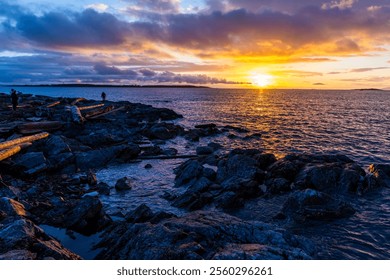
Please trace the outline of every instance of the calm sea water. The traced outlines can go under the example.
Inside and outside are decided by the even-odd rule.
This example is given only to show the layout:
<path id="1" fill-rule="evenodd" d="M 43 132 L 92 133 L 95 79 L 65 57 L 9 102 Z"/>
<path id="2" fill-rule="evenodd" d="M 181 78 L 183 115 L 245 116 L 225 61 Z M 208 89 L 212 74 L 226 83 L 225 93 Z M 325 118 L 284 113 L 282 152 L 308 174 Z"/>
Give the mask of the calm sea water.
<path id="1" fill-rule="evenodd" d="M 53 96 L 82 97 L 99 100 L 101 91 L 105 91 L 108 99 L 114 101 L 125 100 L 173 109 L 185 117 L 178 123 L 189 128 L 201 123 L 215 123 L 220 126 L 229 125 L 246 129 L 250 132 L 230 131 L 230 135 L 224 134 L 212 140 L 222 144 L 226 147 L 262 148 L 279 156 L 294 152 L 327 153 L 338 153 L 345 154 L 365 167 L 372 163 L 390 163 L 390 92 L 379 91 L 271 90 L 165 88 L 67 88 L 24 87 L 15 89 L 23 92 Z M 390 259 L 390 189 L 383 189 L 378 192 L 359 198 L 353 202 L 357 212 L 352 218 L 324 225 L 301 229 L 296 229 L 297 233 L 310 237 L 324 249 L 319 257 L 335 259 Z M 164 191 L 172 191 L 174 176 L 171 169 L 183 162 L 179 160 L 170 160 L 163 163 L 152 161 L 153 169 L 147 170 L 143 168 L 146 162 L 103 169 L 98 172 L 98 178 L 111 185 L 115 184 L 115 178 L 130 176 L 137 182 L 130 194 L 118 194 L 114 192 L 109 196 L 102 198 L 106 209 L 111 215 L 120 212 L 126 213 L 143 202 L 155 210 L 171 211 L 178 215 L 183 213 L 179 210 L 170 206 L 168 202 L 160 197 Z M 176 139 L 166 145 L 175 147 L 182 151 L 191 151 L 195 148 L 181 139 Z M 245 140 L 245 136 L 255 133 L 261 133 L 261 137 Z M 0 87 L 0 92 L 9 92 L 10 88 Z"/>

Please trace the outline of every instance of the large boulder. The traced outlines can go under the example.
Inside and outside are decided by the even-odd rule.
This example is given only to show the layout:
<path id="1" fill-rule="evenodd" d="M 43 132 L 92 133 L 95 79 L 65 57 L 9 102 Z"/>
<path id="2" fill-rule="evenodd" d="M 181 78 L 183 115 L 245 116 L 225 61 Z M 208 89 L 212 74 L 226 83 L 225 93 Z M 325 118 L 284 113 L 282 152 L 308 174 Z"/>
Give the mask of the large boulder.
<path id="1" fill-rule="evenodd" d="M 119 223 L 115 226 L 108 229 L 103 235 L 103 239 L 98 247 L 103 247 L 97 258 L 102 259 L 181 259 L 226 259 L 240 255 L 240 259 L 310 259 L 314 249 L 309 241 L 299 237 L 290 235 L 280 229 L 258 222 L 249 223 L 229 215 L 217 212 L 196 211 L 179 218 L 175 217 L 163 220 L 155 224 L 149 222 L 133 224 L 125 223 Z M 256 250 L 256 254 L 252 251 Z"/>
<path id="2" fill-rule="evenodd" d="M 69 228 L 78 232 L 88 235 L 95 233 L 99 231 L 111 223 L 111 219 L 106 214 L 103 209 L 103 206 L 100 200 L 96 197 L 89 196 L 85 196 L 77 202 L 66 214 L 63 223 L 63 227 Z"/>
<path id="3" fill-rule="evenodd" d="M 295 180 L 295 185 L 297 188 L 304 189 L 309 188 L 328 193 L 340 193 L 355 192 L 359 188 L 359 184 L 363 184 L 365 174 L 364 170 L 354 163 L 345 163 L 336 162 L 332 163 L 308 164 L 300 171 Z"/>
<path id="4" fill-rule="evenodd" d="M 128 147 L 127 145 L 118 145 L 120 146 L 115 146 L 101 149 L 78 153 L 76 153 L 76 162 L 77 168 L 81 171 L 86 171 L 92 169 L 100 168 L 106 165 L 111 161 L 120 156 L 122 153 L 127 151 Z"/>
<path id="5" fill-rule="evenodd" d="M 48 169 L 49 165 L 47 160 L 43 152 L 32 152 L 17 156 L 14 160 L 14 163 L 12 167 L 13 170 L 20 173 L 21 175 L 26 176 L 36 175 Z"/>
<path id="6" fill-rule="evenodd" d="M 132 188 L 132 184 L 133 184 L 131 179 L 126 177 L 123 177 L 117 181 L 115 185 L 115 189 L 119 191 L 127 190 L 131 190 Z"/>
<path id="7" fill-rule="evenodd" d="M 176 175 L 175 182 L 175 186 L 177 187 L 196 181 L 198 177 L 202 174 L 203 168 L 202 164 L 199 161 L 195 160 L 188 160 L 177 168 L 174 171 Z"/>

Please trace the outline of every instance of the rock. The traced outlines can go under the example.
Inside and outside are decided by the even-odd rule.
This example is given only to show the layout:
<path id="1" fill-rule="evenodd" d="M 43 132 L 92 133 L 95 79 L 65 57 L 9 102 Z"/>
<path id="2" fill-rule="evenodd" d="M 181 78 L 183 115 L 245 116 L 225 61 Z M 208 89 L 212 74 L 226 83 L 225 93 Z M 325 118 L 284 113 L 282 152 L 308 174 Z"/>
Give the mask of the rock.
<path id="1" fill-rule="evenodd" d="M 66 214 L 63 223 L 66 227 L 73 230 L 83 234 L 89 235 L 95 233 L 110 224 L 111 220 L 105 213 L 102 208 L 103 208 L 101 201 L 96 197 L 86 196 L 79 200 Z"/>
<path id="2" fill-rule="evenodd" d="M 221 160 L 218 165 L 218 168 L 216 181 L 224 187 L 230 186 L 242 181 L 243 180 L 257 180 L 262 181 L 262 179 L 264 172 L 258 168 L 257 162 L 254 158 L 244 154 L 240 154 L 230 153 L 227 160 Z"/>
<path id="3" fill-rule="evenodd" d="M 76 153 L 76 164 L 79 170 L 82 171 L 99 168 L 104 166 L 114 159 L 121 155 L 127 150 L 128 146 L 126 145 L 122 145 L 116 146 L 86 152 Z"/>
<path id="4" fill-rule="evenodd" d="M 213 153 L 214 151 L 211 147 L 207 146 L 200 146 L 196 148 L 196 154 L 199 155 L 208 155 Z"/>
<path id="5" fill-rule="evenodd" d="M 142 223 L 147 221 L 151 219 L 154 215 L 151 209 L 145 204 L 142 204 L 139 206 L 134 210 L 125 215 L 125 219 L 127 222 L 134 223 Z"/>
<path id="6" fill-rule="evenodd" d="M 99 182 L 97 185 L 97 187 L 99 194 L 104 195 L 109 195 L 110 193 L 110 186 L 107 184 L 103 182 Z"/>
<path id="7" fill-rule="evenodd" d="M 33 253 L 27 250 L 12 250 L 0 255 L 0 260 L 33 260 L 37 259 L 37 254 L 35 253 Z"/>
<path id="8" fill-rule="evenodd" d="M 142 132 L 145 136 L 151 139 L 153 139 L 166 140 L 171 139 L 177 136 L 185 130 L 180 126 L 168 123 L 162 122 L 163 123 L 158 123 L 153 125 L 151 128 L 147 129 Z"/>
<path id="9" fill-rule="evenodd" d="M 347 163 L 333 162 L 335 163 L 308 164 L 300 171 L 295 180 L 295 185 L 297 188 L 304 189 L 309 188 L 328 193 L 338 193 L 355 192 L 359 188 L 359 184 L 362 184 L 365 174 L 364 170 L 355 164 L 351 163 Z"/>
<path id="10" fill-rule="evenodd" d="M 212 181 L 214 181 L 216 178 L 216 172 L 211 168 L 203 168 L 203 169 L 202 173 L 204 177 Z"/>
<path id="11" fill-rule="evenodd" d="M 35 225 L 30 221 L 25 219 L 18 219 L 6 224 L 0 225 L 0 258 L 13 259 L 40 259 L 40 260 L 48 258 L 63 260 L 71 260 L 81 259 L 80 257 L 63 247 L 60 243 L 49 236 L 40 228 Z"/>
<path id="12" fill-rule="evenodd" d="M 369 173 L 373 176 L 372 180 L 373 179 L 375 178 L 376 184 L 371 183 L 370 185 L 366 185 L 366 189 L 372 189 L 381 186 L 385 187 L 390 188 L 390 165 L 388 164 L 373 164 L 369 166 Z"/>
<path id="13" fill-rule="evenodd" d="M 157 146 L 152 146 L 150 147 L 146 147 L 142 149 L 143 151 L 142 156 L 157 156 L 161 154 L 162 152 L 162 151 L 161 147 Z"/>
<path id="14" fill-rule="evenodd" d="M 132 143 L 128 143 L 130 144 L 125 145 L 121 151 L 119 155 L 119 158 L 125 161 L 136 159 L 141 152 L 141 148 L 137 145 Z"/>
<path id="15" fill-rule="evenodd" d="M 216 151 L 224 147 L 221 145 L 221 144 L 213 142 L 209 142 L 207 146 L 213 149 L 213 151 Z"/>
<path id="16" fill-rule="evenodd" d="M 173 156 L 177 155 L 178 151 L 177 149 L 173 148 L 168 148 L 163 150 L 162 149 L 162 154 L 168 156 Z"/>
<path id="17" fill-rule="evenodd" d="M 195 125 L 195 128 L 202 129 L 215 129 L 217 128 L 216 124 L 212 123 L 208 123 L 210 124 L 205 124 Z"/>
<path id="18" fill-rule="evenodd" d="M 49 157 L 52 156 L 59 155 L 59 154 L 71 152 L 70 146 L 66 143 L 65 139 L 67 138 L 60 136 L 54 135 L 50 135 L 46 140 L 46 142 L 43 148 L 44 153 Z"/>
<path id="19" fill-rule="evenodd" d="M 274 194 L 279 194 L 291 191 L 291 185 L 289 181 L 287 179 L 283 178 L 273 178 L 266 180 L 266 182 L 265 183 L 267 187 L 267 193 Z"/>
<path id="20" fill-rule="evenodd" d="M 97 178 L 95 173 L 91 171 L 90 170 L 87 174 L 87 181 L 88 185 L 92 186 L 96 186 L 97 184 Z"/>
<path id="21" fill-rule="evenodd" d="M 184 194 L 178 197 L 173 201 L 172 206 L 186 209 L 190 211 L 193 211 L 201 209 L 205 206 L 209 204 L 213 201 L 213 195 L 209 193 L 205 192 L 201 192 L 189 191 Z"/>
<path id="22" fill-rule="evenodd" d="M 12 168 L 17 171 L 18 171 L 23 175 L 28 176 L 35 175 L 48 169 L 48 163 L 43 153 L 44 152 L 31 152 L 21 155 L 17 156 L 14 160 L 14 164 Z"/>
<path id="23" fill-rule="evenodd" d="M 314 250 L 312 243 L 306 239 L 284 233 L 283 230 L 258 222 L 249 223 L 224 213 L 204 211 L 198 211 L 189 213 L 182 217 L 174 217 L 163 220 L 156 224 L 148 223 L 137 224 L 119 223 L 103 234 L 103 239 L 97 247 L 104 247 L 96 259 L 156 259 L 160 260 L 173 259 L 220 259 L 235 255 L 239 255 L 244 259 L 260 258 L 265 259 L 309 259 Z M 260 253 L 261 246 L 265 249 Z M 257 254 L 253 254 L 255 247 Z M 252 246 L 249 244 L 258 244 Z"/>
<path id="24" fill-rule="evenodd" d="M 115 189 L 119 191 L 127 190 L 131 190 L 132 188 L 132 180 L 129 178 L 125 177 L 120 179 L 116 182 Z"/>
<path id="25" fill-rule="evenodd" d="M 148 163 L 149 164 L 147 164 L 143 167 L 146 169 L 151 169 L 152 167 L 152 165 Z"/>
<path id="26" fill-rule="evenodd" d="M 299 223 L 304 223 L 312 220 L 323 221 L 327 221 L 335 219 L 348 217 L 354 214 L 355 211 L 351 205 L 338 199 L 334 198 L 327 194 L 311 189 L 305 189 L 307 190 L 296 191 L 291 195 L 283 207 L 282 213 L 288 217 Z"/>
<path id="27" fill-rule="evenodd" d="M 203 170 L 203 166 L 196 160 L 188 160 L 181 165 L 177 168 L 174 171 L 176 175 L 175 182 L 175 186 L 178 187 L 189 183 L 192 181 L 196 180 L 201 174 Z"/>
<path id="28" fill-rule="evenodd" d="M 0 210 L 8 217 L 23 217 L 27 216 L 27 213 L 24 206 L 20 203 L 12 199 L 4 197 L 3 197 L 1 198 L 0 199 Z"/>

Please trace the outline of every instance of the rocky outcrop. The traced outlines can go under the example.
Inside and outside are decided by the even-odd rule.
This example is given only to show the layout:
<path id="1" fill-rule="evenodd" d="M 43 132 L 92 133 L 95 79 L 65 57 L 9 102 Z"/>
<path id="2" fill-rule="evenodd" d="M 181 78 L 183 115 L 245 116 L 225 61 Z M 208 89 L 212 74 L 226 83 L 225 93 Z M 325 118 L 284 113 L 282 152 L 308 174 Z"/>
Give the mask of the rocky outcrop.
<path id="1" fill-rule="evenodd" d="M 242 259 L 310 259 L 314 251 L 314 247 L 309 241 L 299 237 L 291 235 L 284 231 L 262 223 L 250 223 L 226 214 L 215 212 L 196 211 L 179 218 L 175 217 L 166 219 L 154 224 L 150 222 L 132 223 L 119 223 L 104 233 L 102 242 L 100 244 L 104 249 L 96 258 L 101 259 L 193 259 L 231 259 L 235 258 Z"/>
<path id="2" fill-rule="evenodd" d="M 22 204 L 14 200 L 4 197 L 0 199 L 0 210 L 2 214 L 0 218 L 0 259 L 17 259 L 21 260 L 42 259 L 80 259 L 80 257 L 65 248 L 57 241 L 48 235 L 39 227 L 34 224 L 28 217 L 29 215 Z"/>

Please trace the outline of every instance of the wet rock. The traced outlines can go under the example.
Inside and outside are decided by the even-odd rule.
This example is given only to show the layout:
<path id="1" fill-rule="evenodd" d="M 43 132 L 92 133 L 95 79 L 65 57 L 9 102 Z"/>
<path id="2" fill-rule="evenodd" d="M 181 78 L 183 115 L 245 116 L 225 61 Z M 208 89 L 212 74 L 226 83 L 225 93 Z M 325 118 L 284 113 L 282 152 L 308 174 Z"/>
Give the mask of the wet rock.
<path id="1" fill-rule="evenodd" d="M 318 221 L 327 221 L 335 219 L 348 217 L 354 214 L 355 211 L 351 205 L 339 199 L 334 198 L 327 194 L 311 189 L 308 189 L 294 192 L 289 198 L 283 207 L 282 213 L 288 217 L 299 223 L 303 223 L 315 220 Z"/>
<path id="2" fill-rule="evenodd" d="M 212 123 L 208 123 L 210 124 L 205 124 L 195 125 L 195 128 L 202 129 L 215 129 L 217 128 L 216 124 Z"/>
<path id="3" fill-rule="evenodd" d="M 115 189 L 119 191 L 127 190 L 131 190 L 132 188 L 132 180 L 129 178 L 125 177 L 118 180 L 115 185 Z"/>
<path id="4" fill-rule="evenodd" d="M 238 154 L 231 152 L 226 160 L 221 160 L 218 165 L 217 177 L 216 179 L 219 184 L 220 182 L 222 186 L 230 186 L 242 181 L 243 180 L 257 180 L 262 181 L 262 177 L 264 176 L 264 172 L 259 168 L 256 160 L 252 157 L 248 155 L 244 154 Z"/>
<path id="5" fill-rule="evenodd" d="M 206 178 L 212 181 L 214 181 L 216 178 L 216 172 L 211 168 L 203 168 L 202 175 Z"/>
<path id="6" fill-rule="evenodd" d="M 11 186 L 8 186 L 0 181 L 0 197 L 6 197 L 14 199 L 18 197 L 20 192 L 18 189 Z"/>
<path id="7" fill-rule="evenodd" d="M 98 246 L 105 247 L 96 259 L 220 259 L 239 254 L 244 259 L 258 258 L 271 259 L 309 259 L 314 250 L 313 246 L 308 240 L 295 236 L 286 234 L 283 230 L 259 222 L 249 223 L 229 215 L 217 212 L 196 211 L 179 218 L 175 217 L 163 220 L 156 224 L 147 223 L 137 224 L 119 223 L 104 233 L 102 242 Z M 268 249 L 260 253 L 261 245 Z M 252 254 L 256 245 L 257 254 Z M 258 244 L 252 246 L 249 244 Z"/>
<path id="8" fill-rule="evenodd" d="M 172 206 L 173 206 L 186 209 L 190 211 L 193 211 L 201 209 L 205 206 L 209 204 L 214 200 L 213 195 L 207 192 L 201 192 L 189 191 L 184 194 L 178 197 L 173 201 Z"/>
<path id="9" fill-rule="evenodd" d="M 300 171 L 295 180 L 295 185 L 297 188 L 304 189 L 309 188 L 329 193 L 338 193 L 355 192 L 359 188 L 359 184 L 362 184 L 365 174 L 364 170 L 355 164 L 351 163 L 344 164 L 344 163 L 335 162 L 333 163 L 308 164 Z"/>
<path id="10" fill-rule="evenodd" d="M 151 164 L 147 164 L 143 167 L 146 169 L 151 169 L 152 167 L 152 165 Z"/>
<path id="11" fill-rule="evenodd" d="M 207 146 L 200 146 L 196 148 L 196 154 L 199 155 L 208 155 L 213 153 L 214 151 L 211 147 Z"/>
<path id="12" fill-rule="evenodd" d="M 129 143 L 129 144 L 122 146 L 123 148 L 120 152 L 119 156 L 118 157 L 123 160 L 126 161 L 136 159 L 141 152 L 141 148 L 137 145 L 133 143 Z"/>
<path id="13" fill-rule="evenodd" d="M 175 182 L 175 186 L 178 187 L 191 182 L 192 181 L 196 180 L 201 174 L 203 170 L 203 166 L 196 160 L 189 160 L 187 161 L 181 165 L 174 171 L 176 175 Z"/>
<path id="14" fill-rule="evenodd" d="M 154 125 L 150 128 L 143 131 L 143 135 L 151 139 L 155 139 L 166 140 L 171 139 L 177 136 L 182 132 L 184 131 L 184 129 L 177 125 L 161 122 L 163 123 L 158 123 Z"/>

